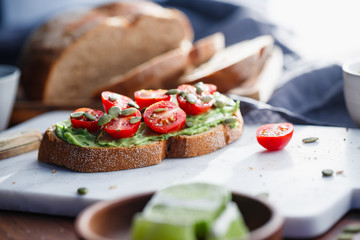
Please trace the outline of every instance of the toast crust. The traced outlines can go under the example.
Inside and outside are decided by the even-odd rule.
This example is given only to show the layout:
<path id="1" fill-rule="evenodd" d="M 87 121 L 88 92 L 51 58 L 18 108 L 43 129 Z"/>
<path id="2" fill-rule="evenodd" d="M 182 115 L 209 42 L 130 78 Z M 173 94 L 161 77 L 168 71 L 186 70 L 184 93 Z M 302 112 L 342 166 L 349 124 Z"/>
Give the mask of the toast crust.
<path id="1" fill-rule="evenodd" d="M 167 140 L 155 141 L 145 145 L 134 146 L 130 147 L 105 147 L 101 148 L 89 147 L 82 147 L 70 144 L 57 137 L 55 131 L 55 125 L 48 128 L 43 137 L 38 154 L 38 160 L 45 163 L 49 163 L 65 167 L 80 172 L 104 172 L 121 170 L 137 168 L 160 164 L 165 157 L 172 158 L 178 158 L 193 157 L 207 154 L 224 147 L 238 139 L 242 134 L 244 125 L 240 112 L 237 112 L 238 122 L 237 126 L 233 128 L 223 124 L 214 127 L 205 132 L 190 136 L 183 135 L 171 137 Z"/>

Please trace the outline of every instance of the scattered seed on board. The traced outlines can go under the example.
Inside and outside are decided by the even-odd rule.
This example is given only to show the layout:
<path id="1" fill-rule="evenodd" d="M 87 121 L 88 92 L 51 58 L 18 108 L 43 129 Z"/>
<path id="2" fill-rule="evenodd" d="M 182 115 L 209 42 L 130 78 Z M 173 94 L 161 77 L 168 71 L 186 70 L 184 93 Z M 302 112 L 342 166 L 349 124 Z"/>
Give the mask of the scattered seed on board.
<path id="1" fill-rule="evenodd" d="M 320 138 L 316 137 L 310 137 L 302 139 L 302 142 L 305 143 L 311 143 L 315 142 Z"/>
<path id="2" fill-rule="evenodd" d="M 325 169 L 322 171 L 322 175 L 325 177 L 329 177 L 333 175 L 334 171 L 330 169 Z"/>
<path id="3" fill-rule="evenodd" d="M 78 188 L 77 193 L 80 195 L 84 195 L 88 193 L 88 189 L 84 187 L 80 187 L 82 188 Z"/>

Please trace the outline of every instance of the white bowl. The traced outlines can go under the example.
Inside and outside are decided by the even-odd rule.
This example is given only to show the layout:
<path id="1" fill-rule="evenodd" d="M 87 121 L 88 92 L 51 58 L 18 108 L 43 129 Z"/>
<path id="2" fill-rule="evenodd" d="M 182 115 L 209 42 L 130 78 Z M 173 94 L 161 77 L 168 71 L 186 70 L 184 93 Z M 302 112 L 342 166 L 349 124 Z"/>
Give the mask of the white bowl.
<path id="1" fill-rule="evenodd" d="M 360 60 L 356 60 L 358 61 L 353 61 L 345 63 L 342 68 L 343 69 L 344 87 L 344 92 L 346 105 L 349 113 L 352 119 L 357 125 L 359 128 L 360 126 Z"/>
<path id="2" fill-rule="evenodd" d="M 0 65 L 0 121 L 0 131 L 1 131 L 7 128 L 12 111 L 16 96 L 18 87 L 18 83 L 20 75 L 20 71 L 17 67 L 8 65 Z"/>

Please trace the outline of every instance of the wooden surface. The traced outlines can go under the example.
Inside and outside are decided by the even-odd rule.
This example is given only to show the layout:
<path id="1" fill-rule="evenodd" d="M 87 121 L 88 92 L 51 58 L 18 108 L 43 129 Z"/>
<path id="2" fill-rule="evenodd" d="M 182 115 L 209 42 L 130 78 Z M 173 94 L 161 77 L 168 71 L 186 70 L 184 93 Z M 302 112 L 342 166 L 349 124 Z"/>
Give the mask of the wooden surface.
<path id="1" fill-rule="evenodd" d="M 74 224 L 75 218 L 54 216 L 38 214 L 0 210 L 0 239 L 15 239 L 13 240 L 22 239 L 46 239 L 59 240 L 68 239 L 66 240 L 80 239 L 75 232 Z M 360 224 L 360 210 L 353 210 L 348 213 L 330 230 L 325 234 L 313 239 L 320 240 L 337 239 L 345 226 L 351 223 L 355 223 Z M 293 240 L 292 238 L 287 240 Z"/>

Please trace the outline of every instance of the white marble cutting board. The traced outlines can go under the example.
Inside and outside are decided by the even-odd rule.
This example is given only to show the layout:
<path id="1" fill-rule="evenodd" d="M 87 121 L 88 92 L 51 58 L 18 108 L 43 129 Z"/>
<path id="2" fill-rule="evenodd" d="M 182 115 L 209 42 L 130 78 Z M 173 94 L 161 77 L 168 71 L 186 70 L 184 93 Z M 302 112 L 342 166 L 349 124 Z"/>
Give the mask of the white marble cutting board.
<path id="1" fill-rule="evenodd" d="M 0 161 L 0 208 L 5 209 L 73 216 L 90 204 L 100 200 L 116 198 L 142 192 L 152 191 L 175 183 L 191 181 L 204 181 L 222 184 L 232 190 L 254 195 L 267 193 L 269 202 L 276 206 L 285 219 L 284 237 L 313 237 L 326 231 L 344 215 L 349 209 L 360 208 L 360 129 L 352 129 L 311 126 L 296 126 L 292 140 L 284 150 L 275 152 L 267 152 L 256 142 L 255 133 L 258 126 L 245 126 L 244 133 L 240 140 L 216 152 L 200 157 L 181 159 L 166 159 L 159 165 L 137 169 L 104 173 L 78 173 L 59 167 L 38 162 L 36 151 Z M 44 131 L 49 125 L 67 118 L 69 112 L 51 112 L 35 118 L 9 130 L 38 128 Z M 310 136 L 320 137 L 318 142 L 304 145 L 301 140 Z M 322 169 L 331 168 L 338 173 L 330 177 L 322 177 Z M 89 193 L 84 196 L 77 196 L 78 187 L 88 187 Z"/>

